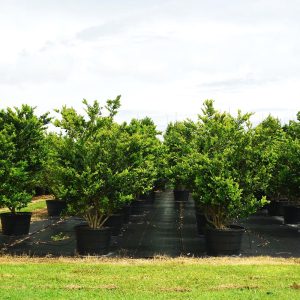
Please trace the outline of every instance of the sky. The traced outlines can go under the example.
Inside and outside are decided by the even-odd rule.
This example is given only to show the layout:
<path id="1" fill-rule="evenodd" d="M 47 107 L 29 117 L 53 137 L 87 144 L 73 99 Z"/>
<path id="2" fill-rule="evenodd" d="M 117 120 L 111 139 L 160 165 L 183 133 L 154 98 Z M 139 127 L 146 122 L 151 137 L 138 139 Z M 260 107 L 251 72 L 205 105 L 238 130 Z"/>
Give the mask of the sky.
<path id="1" fill-rule="evenodd" d="M 0 108 L 26 103 L 38 107 L 38 112 L 52 111 L 64 104 L 82 110 L 82 98 L 92 101 L 96 99 L 102 103 L 120 94 L 122 106 L 118 117 L 119 121 L 148 116 L 152 117 L 160 130 L 164 130 L 168 122 L 188 118 L 195 119 L 200 112 L 204 99 L 214 99 L 216 108 L 233 113 L 240 109 L 244 112 L 255 112 L 253 122 L 259 122 L 270 113 L 284 122 L 295 118 L 300 106 L 300 0 L 150 0 L 4 0 L 0 0 Z"/>

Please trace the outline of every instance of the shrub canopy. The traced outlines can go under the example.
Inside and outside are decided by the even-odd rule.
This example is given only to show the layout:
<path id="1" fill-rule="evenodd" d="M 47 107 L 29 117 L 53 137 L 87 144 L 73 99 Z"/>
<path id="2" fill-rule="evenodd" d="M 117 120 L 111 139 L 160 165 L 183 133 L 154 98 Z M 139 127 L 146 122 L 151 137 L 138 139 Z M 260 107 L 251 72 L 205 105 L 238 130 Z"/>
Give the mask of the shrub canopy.
<path id="1" fill-rule="evenodd" d="M 257 129 L 253 129 L 250 121 L 251 113 L 243 114 L 239 111 L 236 117 L 228 113 L 215 110 L 212 100 L 207 100 L 197 123 L 197 129 L 193 145 L 193 149 L 186 160 L 186 170 L 190 170 L 188 175 L 190 179 L 188 184 L 192 191 L 197 205 L 201 207 L 212 226 L 216 228 L 226 228 L 235 219 L 248 216 L 249 214 L 253 213 L 267 202 L 265 198 L 256 199 L 255 194 L 259 191 L 265 191 L 267 187 L 271 172 L 276 160 L 276 155 L 273 155 L 272 148 L 266 147 L 263 141 L 263 137 L 266 133 Z"/>
<path id="2" fill-rule="evenodd" d="M 10 211 L 14 213 L 18 210 L 26 206 L 31 200 L 34 193 L 34 188 L 39 180 L 39 176 L 43 169 L 47 155 L 47 147 L 45 141 L 45 129 L 50 120 L 48 113 L 37 117 L 34 112 L 35 108 L 23 104 L 20 108 L 9 108 L 0 110 L 0 205 L 8 207 Z"/>
<path id="3" fill-rule="evenodd" d="M 275 199 L 279 199 L 283 197 L 288 197 L 289 201 L 294 201 L 300 202 L 300 111 L 297 115 L 297 120 L 290 121 L 289 124 L 283 125 L 284 136 L 281 140 L 277 148 L 278 158 L 274 172 L 274 175 L 271 181 L 270 185 L 269 194 Z"/>
<path id="4" fill-rule="evenodd" d="M 129 170 L 133 179 L 131 188 L 134 195 L 137 196 L 148 192 L 154 188 L 155 183 L 158 179 L 159 169 L 164 159 L 163 154 L 163 149 L 162 142 L 157 137 L 160 133 L 156 128 L 155 124 L 150 118 L 146 117 L 146 118 L 139 120 L 133 118 L 129 124 L 125 123 L 123 125 L 123 129 L 126 134 L 127 138 L 126 144 L 124 148 L 123 158 L 123 162 Z"/>
<path id="5" fill-rule="evenodd" d="M 113 119 L 120 105 L 120 95 L 115 100 L 108 100 L 104 110 L 96 100 L 91 106 L 85 99 L 83 102 L 86 108 L 86 116 L 81 115 L 72 108 L 63 107 L 59 112 L 61 115 L 61 119 L 57 119 L 54 124 L 62 130 L 61 135 L 57 138 L 52 138 L 54 151 L 53 162 L 53 174 L 57 174 L 59 181 L 54 182 L 57 189 L 59 191 L 60 197 L 67 200 L 69 210 L 74 213 L 83 215 L 91 228 L 101 228 L 108 217 L 120 206 L 124 203 L 132 199 L 132 193 L 128 188 L 131 184 L 132 177 L 128 169 L 123 163 L 123 158 L 124 148 L 127 139 L 120 127 Z M 103 115 L 106 111 L 107 115 Z"/>
<path id="6" fill-rule="evenodd" d="M 190 120 L 183 121 L 178 121 L 174 123 L 169 123 L 164 136 L 164 141 L 166 156 L 166 175 L 169 180 L 169 182 L 173 185 L 175 189 L 183 189 L 185 186 L 188 179 L 187 176 L 188 173 L 186 167 L 185 160 L 188 155 L 191 154 L 192 149 L 191 144 L 194 138 L 195 132 L 196 127 L 194 122 Z"/>

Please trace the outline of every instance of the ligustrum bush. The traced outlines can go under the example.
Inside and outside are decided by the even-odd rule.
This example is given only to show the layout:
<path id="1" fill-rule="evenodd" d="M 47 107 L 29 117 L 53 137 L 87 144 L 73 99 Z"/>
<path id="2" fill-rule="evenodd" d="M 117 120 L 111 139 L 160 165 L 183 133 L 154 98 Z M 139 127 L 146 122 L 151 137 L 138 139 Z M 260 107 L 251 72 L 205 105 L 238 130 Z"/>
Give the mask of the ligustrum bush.
<path id="1" fill-rule="evenodd" d="M 34 189 L 37 185 L 42 171 L 45 165 L 48 151 L 45 139 L 45 131 L 50 119 L 47 114 L 39 116 L 35 116 L 35 108 L 23 104 L 20 108 L 9 108 L 0 110 L 0 206 L 6 206 L 13 213 L 22 208 L 27 206 L 35 192 Z"/>
<path id="2" fill-rule="evenodd" d="M 124 141 L 124 145 L 123 162 L 131 174 L 132 178 L 132 184 L 129 188 L 136 199 L 138 195 L 147 193 L 153 189 L 158 179 L 159 170 L 163 160 L 163 148 L 162 143 L 157 137 L 160 133 L 156 128 L 155 123 L 149 118 L 147 117 L 141 120 L 134 119 L 133 118 L 129 124 L 125 123 L 121 126 L 128 137 L 127 141 Z"/>
<path id="3" fill-rule="evenodd" d="M 229 113 L 225 112 L 219 112 L 214 108 L 212 100 L 207 100 L 197 122 L 197 128 L 191 151 L 185 162 L 189 178 L 189 187 L 193 192 L 193 196 L 198 206 L 202 208 L 211 226 L 220 229 L 225 229 L 236 219 L 248 216 L 267 203 L 265 195 L 258 200 L 255 195 L 260 191 L 266 191 L 272 171 L 276 162 L 276 156 L 272 147 L 266 147 L 261 136 L 262 132 L 259 128 L 254 129 L 250 121 L 251 113 L 242 114 L 239 110 L 237 116 L 233 116 Z"/>
<path id="4" fill-rule="evenodd" d="M 132 176 L 123 161 L 124 146 L 127 137 L 116 122 L 114 122 L 114 118 L 120 105 L 120 95 L 116 99 L 107 101 L 105 109 L 100 106 L 99 102 L 95 101 L 90 105 L 85 99 L 83 102 L 85 106 L 86 115 L 82 115 L 75 111 L 75 109 L 64 106 L 61 110 L 57 110 L 61 117 L 60 119 L 56 119 L 54 123 L 61 131 L 56 149 L 54 169 L 54 173 L 59 174 L 59 183 L 57 183 L 60 195 L 64 198 L 68 200 L 68 208 L 71 213 L 80 214 L 87 220 L 89 226 L 94 229 L 101 228 L 106 220 L 119 205 L 131 200 L 133 196 L 129 187 L 132 181 Z"/>
<path id="5" fill-rule="evenodd" d="M 192 151 L 191 143 L 194 137 L 196 128 L 194 122 L 190 120 L 184 121 L 178 121 L 174 123 L 169 123 L 164 136 L 164 141 L 166 156 L 166 176 L 171 184 L 174 188 L 180 190 L 185 188 L 188 178 L 187 176 L 189 167 L 185 165 L 186 158 Z"/>

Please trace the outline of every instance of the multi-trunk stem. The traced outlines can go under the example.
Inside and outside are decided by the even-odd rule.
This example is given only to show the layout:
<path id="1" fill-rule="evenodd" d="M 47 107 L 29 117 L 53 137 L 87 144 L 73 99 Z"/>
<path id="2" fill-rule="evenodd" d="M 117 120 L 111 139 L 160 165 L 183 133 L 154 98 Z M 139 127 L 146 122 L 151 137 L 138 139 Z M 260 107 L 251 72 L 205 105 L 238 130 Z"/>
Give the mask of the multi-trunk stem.
<path id="1" fill-rule="evenodd" d="M 96 209 L 94 208 L 89 209 L 84 216 L 87 221 L 90 228 L 94 229 L 98 229 L 102 227 L 107 219 L 108 219 L 109 215 L 105 215 L 101 213 Z"/>
<path id="2" fill-rule="evenodd" d="M 207 206 L 205 209 L 205 216 L 209 223 L 210 223 L 217 229 L 225 229 L 227 228 L 226 223 L 226 217 L 223 212 L 222 207 L 218 206 Z"/>

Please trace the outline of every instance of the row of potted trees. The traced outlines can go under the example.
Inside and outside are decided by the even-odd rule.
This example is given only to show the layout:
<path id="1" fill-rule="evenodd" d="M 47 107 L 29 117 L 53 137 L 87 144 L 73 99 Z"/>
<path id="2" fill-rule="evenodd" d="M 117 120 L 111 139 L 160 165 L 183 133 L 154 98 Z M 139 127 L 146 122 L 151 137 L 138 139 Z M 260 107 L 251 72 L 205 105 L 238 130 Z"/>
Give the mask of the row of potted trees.
<path id="1" fill-rule="evenodd" d="M 30 213 L 17 213 L 18 210 L 26 206 L 31 200 L 34 193 L 34 187 L 44 185 L 55 197 L 56 201 L 47 201 L 50 209 L 50 214 L 56 214 L 53 204 L 60 204 L 61 209 L 65 208 L 68 214 L 80 216 L 86 221 L 76 228 L 78 252 L 82 254 L 91 253 L 102 253 L 106 251 L 111 232 L 106 225 L 141 194 L 145 194 L 153 189 L 157 177 L 162 143 L 157 137 L 159 133 L 151 119 L 147 118 L 140 120 L 133 119 L 130 123 L 117 124 L 114 119 L 120 106 L 120 95 L 116 99 L 107 101 L 104 108 L 96 101 L 90 104 L 84 99 L 85 114 L 79 114 L 75 109 L 65 106 L 60 110 L 55 111 L 60 115 L 52 122 L 58 128 L 58 133 L 46 133 L 46 127 L 50 120 L 48 114 L 38 117 L 34 113 L 34 108 L 25 105 L 20 108 L 2 110 L 0 117 L 1 160 L 0 205 L 9 207 L 10 213 L 1 214 L 2 230 L 3 234 L 28 234 L 30 219 Z M 27 228 L 23 226 L 26 222 Z"/>
<path id="2" fill-rule="evenodd" d="M 196 123 L 189 120 L 168 125 L 164 138 L 167 149 L 167 159 L 169 163 L 169 175 L 175 186 L 179 183 L 183 187 L 192 192 L 195 203 L 199 232 L 205 234 L 208 253 L 214 255 L 239 254 L 241 245 L 241 240 L 244 229 L 236 225 L 236 221 L 254 213 L 259 209 L 266 206 L 270 199 L 272 204 L 279 198 L 288 197 L 293 206 L 285 206 L 285 219 L 287 223 L 300 221 L 298 210 L 299 206 L 300 179 L 299 168 L 300 155 L 299 132 L 299 113 L 297 121 L 291 121 L 288 125 L 282 126 L 278 120 L 269 116 L 254 128 L 250 120 L 252 114 L 238 112 L 237 117 L 225 112 L 220 112 L 215 109 L 212 100 L 206 100 Z M 287 213 L 292 211 L 293 215 L 288 219 Z"/>
<path id="3" fill-rule="evenodd" d="M 51 120 L 48 114 L 36 116 L 32 107 L 24 105 L 20 108 L 0 110 L 0 205 L 8 207 L 11 213 L 1 214 L 2 230 L 5 234 L 20 234 L 29 233 L 20 224 L 30 221 L 30 214 L 15 212 L 27 205 L 31 200 L 36 186 L 43 186 L 55 196 L 56 201 L 48 202 L 49 207 L 56 203 L 69 214 L 82 217 L 86 222 L 76 228 L 77 248 L 80 254 L 93 253 L 100 254 L 106 252 L 111 232 L 106 226 L 132 203 L 138 206 L 140 195 L 149 196 L 155 187 L 163 188 L 166 182 L 173 187 L 175 200 L 187 200 L 191 190 L 196 206 L 197 214 L 205 228 L 208 254 L 237 254 L 240 250 L 240 243 L 243 229 L 234 224 L 236 220 L 248 216 L 267 204 L 267 198 L 274 201 L 284 196 L 289 197 L 297 209 L 297 202 L 299 198 L 300 118 L 284 126 L 276 119 L 270 116 L 257 126 L 253 127 L 250 120 L 252 114 L 238 112 L 237 116 L 215 110 L 212 100 L 206 100 L 197 121 L 188 120 L 169 124 L 162 141 L 157 137 L 160 133 L 151 119 L 147 118 L 140 120 L 134 119 L 129 123 L 118 124 L 114 119 L 120 106 L 120 95 L 113 100 L 108 100 L 103 108 L 96 100 L 91 104 L 84 100 L 85 114 L 80 114 L 73 108 L 65 106 L 56 111 L 58 117 L 52 121 L 57 128 L 56 132 L 47 133 L 46 129 Z"/>

